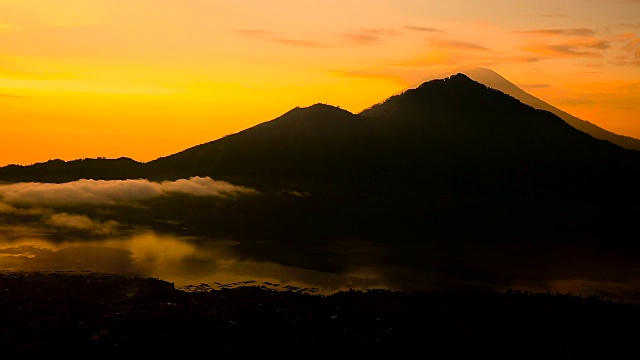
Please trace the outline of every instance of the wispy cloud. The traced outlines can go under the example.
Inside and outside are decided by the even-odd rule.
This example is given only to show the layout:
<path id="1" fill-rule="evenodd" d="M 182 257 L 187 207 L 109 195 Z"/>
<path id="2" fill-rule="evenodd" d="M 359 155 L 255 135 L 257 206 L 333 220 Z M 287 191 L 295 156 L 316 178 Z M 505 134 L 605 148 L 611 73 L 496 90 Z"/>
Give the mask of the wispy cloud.
<path id="1" fill-rule="evenodd" d="M 545 13 L 538 16 L 545 18 L 565 18 L 570 17 L 566 14 L 562 13 Z"/>
<path id="2" fill-rule="evenodd" d="M 532 43 L 526 46 L 522 47 L 526 51 L 534 53 L 546 58 L 588 57 L 598 57 L 602 56 L 601 51 L 610 47 L 610 43 L 607 41 L 595 39 L 585 39 L 587 40 L 582 40 L 559 43 L 560 44 L 550 44 Z"/>
<path id="3" fill-rule="evenodd" d="M 549 84 L 540 83 L 538 84 L 518 84 L 519 87 L 527 89 L 538 89 L 549 88 L 552 86 Z"/>
<path id="4" fill-rule="evenodd" d="M 392 36 L 400 35 L 400 32 L 397 31 L 392 29 L 376 28 L 372 28 L 374 29 L 365 29 L 361 30 L 362 33 L 374 35 L 381 36 L 387 35 Z"/>
<path id="5" fill-rule="evenodd" d="M 381 38 L 378 36 L 367 33 L 349 33 L 343 35 L 351 44 L 358 45 L 368 45 L 373 44 L 379 42 Z"/>
<path id="6" fill-rule="evenodd" d="M 541 29 L 521 31 L 516 31 L 517 33 L 526 34 L 536 35 L 553 36 L 575 36 L 584 37 L 593 36 L 596 34 L 595 31 L 587 28 L 572 28 L 568 29 Z"/>
<path id="7" fill-rule="evenodd" d="M 26 96 L 11 94 L 4 93 L 0 93 L 0 98 L 5 98 L 18 99 L 25 98 Z"/>
<path id="8" fill-rule="evenodd" d="M 58 184 L 46 183 L 21 183 L 0 185 L 0 201 L 10 205 L 47 207 L 81 205 L 115 205 L 150 199 L 167 195 L 172 193 L 185 194 L 196 196 L 215 196 L 222 197 L 241 194 L 255 193 L 255 190 L 212 179 L 207 177 L 193 177 L 189 179 L 182 179 L 174 181 L 154 182 L 142 179 L 130 180 L 80 180 L 72 182 Z"/>
<path id="9" fill-rule="evenodd" d="M 490 49 L 483 46 L 473 43 L 469 42 L 459 41 L 440 39 L 428 39 L 431 46 L 441 49 L 467 50 L 476 50 L 485 51 Z"/>
<path id="10" fill-rule="evenodd" d="M 640 66 L 640 38 L 637 34 L 633 33 L 625 33 L 617 36 L 615 40 L 616 41 L 622 44 L 621 49 L 623 53 L 617 56 L 613 62 L 614 64 L 619 65 L 623 65 Z"/>
<path id="11" fill-rule="evenodd" d="M 598 36 L 595 30 L 587 28 L 548 28 L 546 29 L 540 29 L 520 31 L 515 31 L 514 33 L 526 36 L 530 39 L 527 45 L 521 47 L 521 49 L 534 54 L 544 59 L 565 58 L 592 57 L 604 57 L 605 53 L 604 51 L 610 48 L 612 43 L 615 39 L 610 37 L 604 38 Z"/>
<path id="12" fill-rule="evenodd" d="M 314 40 L 303 40 L 283 38 L 274 38 L 273 41 L 283 44 L 293 46 L 299 47 L 320 48 L 327 48 L 331 46 L 319 42 Z"/>
<path id="13" fill-rule="evenodd" d="M 397 36 L 402 34 L 398 31 L 393 29 L 379 28 L 369 28 L 367 29 L 362 29 L 356 32 L 346 33 L 342 35 L 351 45 L 371 45 L 380 42 L 384 37 L 389 36 Z"/>
<path id="14" fill-rule="evenodd" d="M 354 78 L 367 79 L 386 80 L 397 83 L 405 85 L 405 80 L 401 70 L 387 69 L 347 69 L 345 70 L 335 70 L 330 72 L 331 74 L 342 77 Z"/>
<path id="15" fill-rule="evenodd" d="M 234 31 L 245 36 L 263 40 L 270 41 L 291 46 L 299 47 L 316 48 L 326 48 L 330 47 L 330 46 L 315 40 L 293 39 L 285 37 L 281 37 L 279 33 L 273 31 L 260 29 L 238 29 Z"/>
<path id="16" fill-rule="evenodd" d="M 405 26 L 404 28 L 408 30 L 420 32 L 429 33 L 433 33 L 442 32 L 441 30 L 434 28 L 430 27 L 416 26 Z"/>
<path id="17" fill-rule="evenodd" d="M 243 35 L 250 36 L 269 36 L 275 34 L 275 32 L 267 30 L 257 29 L 237 29 L 236 32 Z"/>

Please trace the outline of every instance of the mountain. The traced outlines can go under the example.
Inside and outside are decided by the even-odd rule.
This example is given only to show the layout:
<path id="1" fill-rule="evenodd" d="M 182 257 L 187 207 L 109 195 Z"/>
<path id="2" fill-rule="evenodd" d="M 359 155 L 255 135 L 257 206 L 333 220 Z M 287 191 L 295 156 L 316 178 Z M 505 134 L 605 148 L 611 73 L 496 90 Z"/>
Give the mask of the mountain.
<path id="1" fill-rule="evenodd" d="M 640 153 L 595 138 L 576 129 L 551 112 L 534 108 L 502 92 L 472 80 L 463 73 L 443 79 L 433 80 L 394 96 L 357 114 L 323 104 L 294 109 L 275 119 L 234 134 L 146 163 L 138 163 L 128 159 L 90 159 L 65 162 L 58 160 L 26 167 L 14 166 L 0 168 L 0 181 L 68 181 L 83 178 L 105 179 L 134 178 L 165 180 L 197 176 L 208 176 L 257 189 L 264 196 L 230 201 L 220 209 L 205 199 L 183 199 L 175 204 L 161 199 L 149 208 L 159 212 L 152 218 L 180 217 L 181 225 L 217 237 L 302 241 L 350 236 L 386 241 L 420 243 L 428 239 L 470 241 L 480 234 L 505 241 L 587 242 L 632 241 L 637 225 L 635 211 L 640 205 Z M 295 198 L 277 195 L 289 191 L 309 195 Z M 136 210 L 121 221 L 129 221 L 140 215 Z"/>
<path id="2" fill-rule="evenodd" d="M 265 179 L 270 178 L 310 179 L 325 173 L 331 172 L 332 176 L 339 177 L 350 170 L 352 162 L 356 160 L 358 155 L 357 149 L 367 131 L 366 127 L 359 117 L 345 110 L 322 104 L 318 104 L 305 108 L 296 108 L 275 119 L 223 138 L 185 150 L 179 153 L 152 161 L 146 165 L 152 178 L 177 178 L 196 175 L 210 176 L 218 178 L 232 178 L 236 177 Z"/>
<path id="3" fill-rule="evenodd" d="M 608 142 L 599 140 L 575 129 L 550 112 L 533 108 L 512 97 L 458 74 L 445 79 L 431 81 L 393 97 L 356 115 L 334 107 L 319 104 L 306 108 L 296 108 L 278 118 L 243 131 L 148 163 L 146 171 L 151 177 L 159 179 L 199 175 L 244 182 L 254 180 L 253 185 L 266 181 L 292 181 L 306 183 L 351 183 L 387 186 L 400 182 L 413 186 L 428 184 L 436 191 L 451 191 L 452 187 L 464 187 L 466 191 L 547 191 L 549 187 L 566 191 L 599 187 L 615 177 L 617 182 L 628 182 L 631 170 L 630 162 L 635 164 L 640 154 L 628 151 Z M 519 183 L 531 183 L 531 188 L 524 189 Z M 580 177 L 584 181 L 568 181 Z"/>
<path id="4" fill-rule="evenodd" d="M 56 159 L 27 166 L 19 165 L 10 165 L 0 168 L 0 181 L 9 182 L 47 182 L 56 183 L 73 181 L 84 178 L 109 180 L 139 178 L 144 177 L 144 164 L 126 157 L 122 157 L 117 159 L 90 158 L 67 161 Z"/>
<path id="5" fill-rule="evenodd" d="M 524 103 L 538 109 L 546 110 L 556 115 L 573 127 L 598 139 L 609 141 L 623 148 L 640 151 L 640 140 L 627 136 L 619 135 L 603 129 L 585 120 L 580 119 L 561 110 L 533 96 L 490 69 L 482 68 L 463 69 L 461 72 L 477 82 L 481 83 L 510 95 Z"/>
<path id="6" fill-rule="evenodd" d="M 529 106 L 513 97 L 474 81 L 461 73 L 448 78 L 430 81 L 373 106 L 357 115 L 329 105 L 318 104 L 305 108 L 296 108 L 275 119 L 223 138 L 193 147 L 178 153 L 143 164 L 124 158 L 112 160 L 89 159 L 66 162 L 55 160 L 31 166 L 11 166 L 0 168 L 0 181 L 45 181 L 60 182 L 83 178 L 110 179 L 142 177 L 158 180 L 182 178 L 192 176 L 207 176 L 256 187 L 323 187 L 327 189 L 338 186 L 389 188 L 427 186 L 434 193 L 449 193 L 453 191 L 510 193 L 548 193 L 552 188 L 555 193 L 603 192 L 613 188 L 626 188 L 634 179 L 640 153 L 626 150 L 609 142 L 596 139 L 572 127 L 552 113 Z"/>

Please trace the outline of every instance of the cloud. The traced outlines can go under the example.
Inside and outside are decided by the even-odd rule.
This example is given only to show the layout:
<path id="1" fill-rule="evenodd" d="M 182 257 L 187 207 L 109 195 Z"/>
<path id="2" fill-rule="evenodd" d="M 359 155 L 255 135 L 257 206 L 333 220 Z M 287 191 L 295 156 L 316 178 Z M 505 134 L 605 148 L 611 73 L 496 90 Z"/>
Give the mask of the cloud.
<path id="1" fill-rule="evenodd" d="M 93 220 L 84 215 L 79 215 L 64 213 L 57 213 L 43 219 L 44 224 L 55 227 L 64 228 L 72 230 L 78 230 L 88 232 L 97 235 L 109 235 L 115 233 L 119 226 L 119 225 L 116 221 L 110 220 L 102 222 Z"/>
<path id="2" fill-rule="evenodd" d="M 595 32 L 592 30 L 587 28 L 573 28 L 569 29 L 542 29 L 523 31 L 517 31 L 517 33 L 526 34 L 538 35 L 551 36 L 574 36 L 583 37 L 594 36 Z"/>
<path id="3" fill-rule="evenodd" d="M 404 28 L 412 31 L 423 32 L 432 33 L 437 32 L 441 32 L 443 31 L 433 28 L 429 27 L 415 26 L 405 26 Z"/>
<path id="4" fill-rule="evenodd" d="M 25 98 L 25 96 L 17 95 L 14 94 L 0 93 L 0 98 L 9 98 L 16 99 Z"/>
<path id="5" fill-rule="evenodd" d="M 263 36 L 276 34 L 273 31 L 257 29 L 237 29 L 236 32 L 247 36 Z"/>
<path id="6" fill-rule="evenodd" d="M 401 33 L 393 29 L 375 28 L 371 28 L 367 29 L 363 29 L 357 32 L 353 33 L 346 33 L 342 36 L 347 39 L 348 42 L 354 45 L 370 45 L 379 42 L 383 36 L 397 36 Z"/>
<path id="7" fill-rule="evenodd" d="M 544 14 L 541 14 L 540 17 L 549 18 L 565 18 L 570 17 L 566 14 L 562 13 L 552 14 L 554 13 L 548 13 Z"/>
<path id="8" fill-rule="evenodd" d="M 457 41 L 440 39 L 430 39 L 429 42 L 431 45 L 440 49 L 468 50 L 478 50 L 485 51 L 490 49 L 473 43 L 461 41 Z"/>
<path id="9" fill-rule="evenodd" d="M 537 39 L 522 47 L 522 49 L 539 55 L 544 58 L 561 58 L 584 57 L 603 57 L 602 50 L 610 48 L 612 39 L 601 40 L 595 36 L 597 32 L 588 28 L 555 28 L 553 29 L 541 29 L 522 31 L 515 31 L 515 33 L 534 36 Z M 542 40 L 541 36 L 546 39 Z"/>
<path id="10" fill-rule="evenodd" d="M 398 31 L 390 29 L 375 28 L 373 29 L 364 29 L 360 31 L 363 33 L 380 36 L 385 35 L 387 35 L 396 36 L 401 34 Z"/>
<path id="11" fill-rule="evenodd" d="M 369 45 L 377 42 L 381 39 L 379 36 L 373 35 L 369 33 L 348 33 L 343 35 L 350 43 L 357 45 Z"/>
<path id="12" fill-rule="evenodd" d="M 596 39 L 588 39 L 563 43 L 557 44 L 545 44 L 533 43 L 522 48 L 525 50 L 549 58 L 585 57 L 598 57 L 602 56 L 600 51 L 610 47 L 610 42 Z"/>
<path id="13" fill-rule="evenodd" d="M 52 210 L 43 208 L 20 208 L 1 202 L 0 203 L 0 214 L 10 214 L 30 216 L 38 216 L 52 213 Z"/>
<path id="14" fill-rule="evenodd" d="M 549 84 L 544 84 L 541 83 L 537 84 L 519 84 L 518 86 L 522 88 L 529 89 L 536 89 L 549 88 L 552 86 Z"/>
<path id="15" fill-rule="evenodd" d="M 618 35 L 616 40 L 622 44 L 622 49 L 623 54 L 616 57 L 613 63 L 620 65 L 625 65 L 640 66 L 640 37 L 634 33 L 627 33 Z"/>
<path id="16" fill-rule="evenodd" d="M 72 182 L 58 184 L 46 183 L 20 183 L 0 185 L 0 201 L 10 205 L 47 207 L 77 205 L 112 205 L 123 204 L 160 197 L 173 193 L 197 196 L 213 196 L 224 197 L 234 195 L 256 193 L 255 190 L 212 179 L 207 177 L 191 177 L 193 178 L 174 181 L 152 182 L 144 179 L 128 180 L 80 180 Z"/>
<path id="17" fill-rule="evenodd" d="M 640 23 L 622 23 L 614 25 L 616 27 L 625 28 L 636 29 L 640 29 Z"/>
<path id="18" fill-rule="evenodd" d="M 322 48 L 326 48 L 331 47 L 327 45 L 313 40 L 302 40 L 282 38 L 276 38 L 271 40 L 282 44 L 299 47 Z"/>
<path id="19" fill-rule="evenodd" d="M 259 38 L 270 41 L 276 42 L 282 44 L 299 47 L 320 48 L 326 48 L 331 47 L 327 45 L 314 40 L 304 40 L 276 37 L 278 33 L 272 31 L 259 29 L 238 29 L 234 32 L 250 37 Z"/>

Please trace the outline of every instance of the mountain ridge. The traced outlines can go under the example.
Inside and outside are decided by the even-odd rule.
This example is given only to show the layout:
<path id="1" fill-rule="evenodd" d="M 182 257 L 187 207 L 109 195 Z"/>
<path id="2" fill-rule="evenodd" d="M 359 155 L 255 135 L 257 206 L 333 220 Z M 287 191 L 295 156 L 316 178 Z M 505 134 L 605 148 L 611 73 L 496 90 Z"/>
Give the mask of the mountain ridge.
<path id="1" fill-rule="evenodd" d="M 472 79 L 487 86 L 503 92 L 514 97 L 522 102 L 535 108 L 545 110 L 555 114 L 573 127 L 592 136 L 597 139 L 609 141 L 619 146 L 632 150 L 640 151 L 640 140 L 629 136 L 617 134 L 602 128 L 586 120 L 581 119 L 570 114 L 532 95 L 525 91 L 494 71 L 484 68 L 472 68 L 460 71 Z"/>
<path id="2" fill-rule="evenodd" d="M 595 177 L 603 176 L 594 169 L 600 167 L 626 173 L 624 163 L 637 156 L 620 147 L 580 132 L 552 113 L 534 108 L 509 95 L 473 80 L 460 72 L 447 78 L 433 80 L 394 96 L 357 114 L 330 105 L 318 103 L 308 107 L 297 107 L 274 119 L 225 137 L 186 149 L 180 152 L 143 163 L 109 160 L 110 171 L 94 169 L 77 161 L 37 164 L 31 167 L 0 167 L 0 181 L 70 181 L 82 178 L 100 178 L 109 179 L 141 177 L 157 180 L 175 179 L 193 176 L 209 176 L 222 179 L 238 180 L 275 178 L 307 182 L 342 181 L 356 182 L 365 177 L 379 182 L 394 181 L 396 176 L 414 181 L 431 180 L 442 176 L 441 183 L 458 172 L 505 172 L 499 168 L 505 166 L 520 176 L 536 176 L 534 168 L 565 172 L 565 167 L 587 172 Z"/>

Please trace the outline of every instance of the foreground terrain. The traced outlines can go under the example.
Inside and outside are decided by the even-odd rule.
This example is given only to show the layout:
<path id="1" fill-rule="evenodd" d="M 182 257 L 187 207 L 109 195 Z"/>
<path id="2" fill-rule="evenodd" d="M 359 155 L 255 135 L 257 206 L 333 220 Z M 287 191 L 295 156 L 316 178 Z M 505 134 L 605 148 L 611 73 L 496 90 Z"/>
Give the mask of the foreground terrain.
<path id="1" fill-rule="evenodd" d="M 189 356 L 254 355 L 263 358 L 332 358 L 395 357 L 417 351 L 421 357 L 436 355 L 489 355 L 500 358 L 576 358 L 611 357 L 634 349 L 639 333 L 640 307 L 633 303 L 619 303 L 593 296 L 526 292 L 511 290 L 503 293 L 482 289 L 453 289 L 436 293 L 377 290 L 340 292 L 329 295 L 315 295 L 312 289 L 283 288 L 279 292 L 261 284 L 251 282 L 210 287 L 206 283 L 180 290 L 163 280 L 94 273 L 47 272 L 31 273 L 5 272 L 0 278 L 0 341 L 4 358 L 65 356 L 89 358 L 120 356 L 138 356 L 168 358 Z"/>

